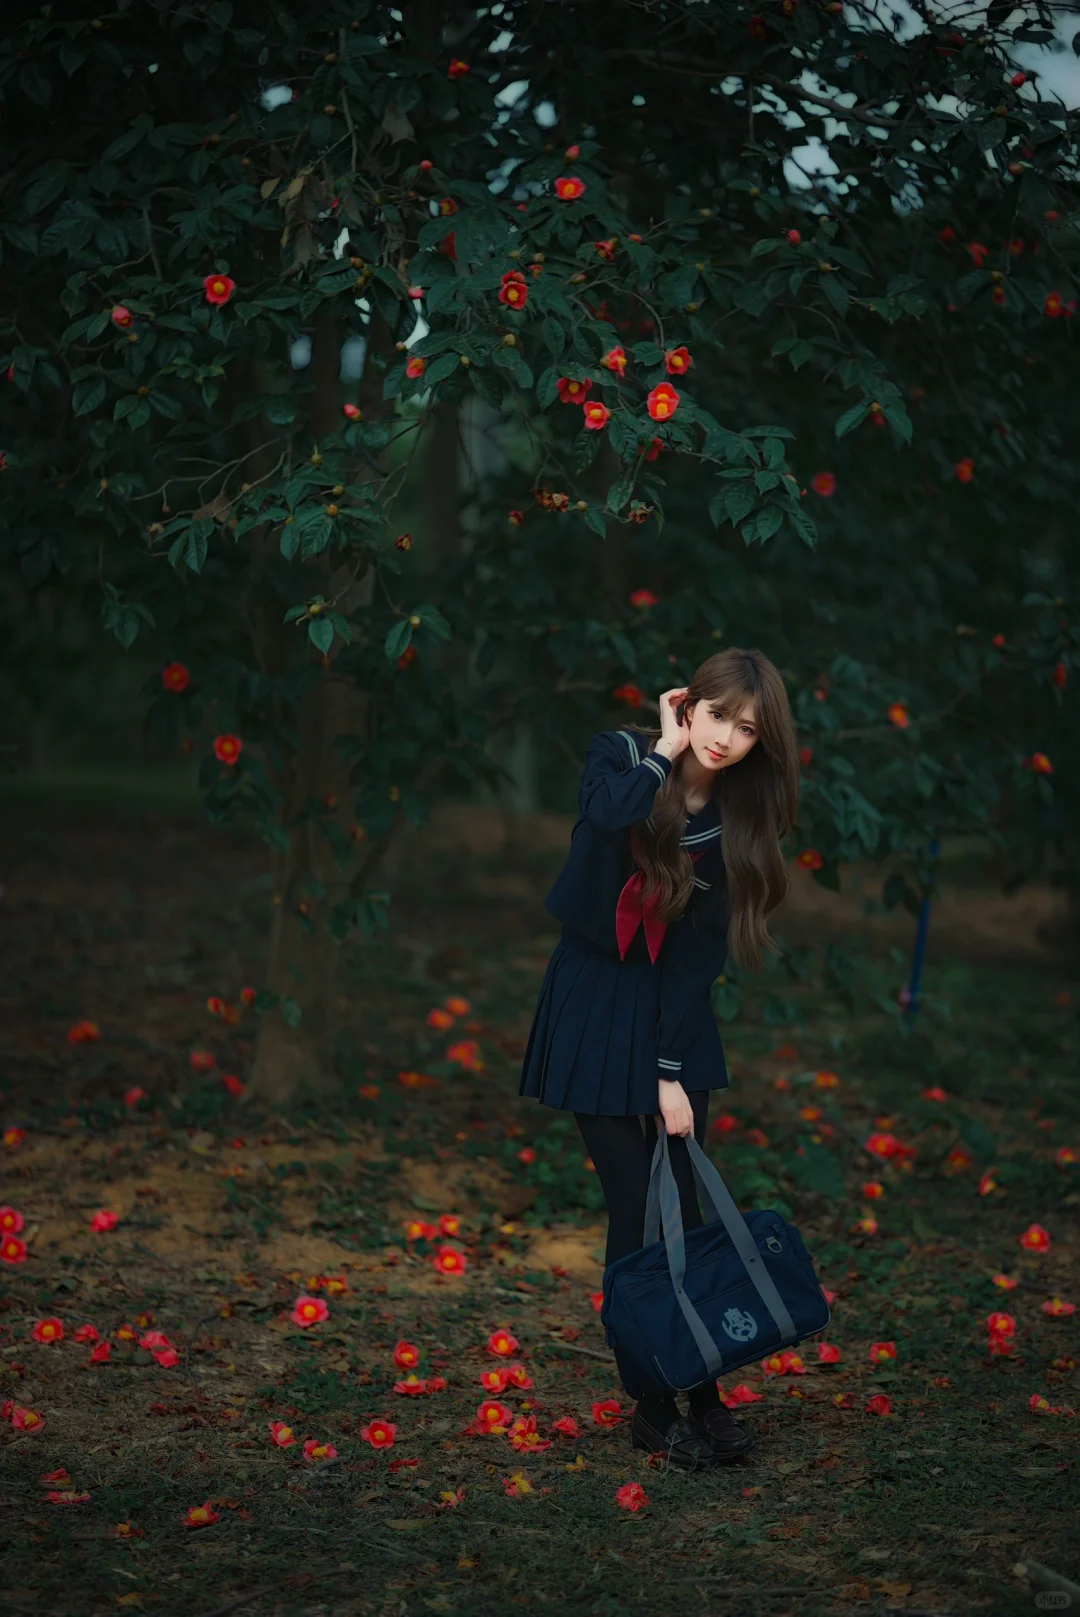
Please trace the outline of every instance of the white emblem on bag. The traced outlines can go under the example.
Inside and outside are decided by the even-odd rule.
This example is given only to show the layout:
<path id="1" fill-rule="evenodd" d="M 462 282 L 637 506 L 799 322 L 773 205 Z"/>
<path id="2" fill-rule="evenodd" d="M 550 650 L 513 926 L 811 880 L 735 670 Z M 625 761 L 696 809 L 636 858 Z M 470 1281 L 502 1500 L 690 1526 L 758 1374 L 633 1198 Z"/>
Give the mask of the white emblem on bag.
<path id="1" fill-rule="evenodd" d="M 726 1334 L 734 1340 L 743 1342 L 752 1340 L 758 1334 L 758 1324 L 752 1315 L 733 1306 L 727 1310 L 723 1318 L 723 1328 Z"/>

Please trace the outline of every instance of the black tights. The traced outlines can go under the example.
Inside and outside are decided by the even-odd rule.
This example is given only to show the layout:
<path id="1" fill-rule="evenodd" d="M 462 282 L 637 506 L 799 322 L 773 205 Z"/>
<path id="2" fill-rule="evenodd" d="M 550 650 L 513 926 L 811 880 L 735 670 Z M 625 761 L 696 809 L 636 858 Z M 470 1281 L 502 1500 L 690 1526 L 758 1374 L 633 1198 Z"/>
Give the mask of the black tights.
<path id="1" fill-rule="evenodd" d="M 644 1218 L 651 1163 L 658 1136 L 654 1115 L 605 1116 L 573 1113 L 601 1183 L 609 1216 L 605 1265 L 642 1247 L 644 1240 Z M 684 1228 L 691 1229 L 703 1224 L 691 1161 L 683 1138 L 669 1137 L 670 1161 L 679 1192 Z M 680 1414 L 674 1395 L 655 1389 L 636 1401 L 643 1416 L 663 1432 Z M 721 1404 L 715 1377 L 689 1391 L 690 1413 L 699 1418 Z M 704 1146 L 710 1091 L 698 1090 L 687 1094 L 693 1111 L 695 1140 Z M 630 1395 L 617 1349 L 615 1357 L 625 1391 Z"/>

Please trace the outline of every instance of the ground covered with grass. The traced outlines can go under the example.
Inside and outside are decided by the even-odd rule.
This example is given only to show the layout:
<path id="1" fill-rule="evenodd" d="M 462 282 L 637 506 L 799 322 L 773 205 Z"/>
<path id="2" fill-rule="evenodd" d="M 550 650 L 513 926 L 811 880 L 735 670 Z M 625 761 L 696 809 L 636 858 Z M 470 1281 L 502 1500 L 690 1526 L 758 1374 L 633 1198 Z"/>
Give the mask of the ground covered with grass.
<path id="1" fill-rule="evenodd" d="M 1080 1204 L 1077 994 L 1066 965 L 1002 937 L 1001 960 L 988 959 L 978 891 L 967 893 L 979 958 L 931 943 L 925 1007 L 914 1029 L 886 1009 L 904 978 L 913 922 L 859 932 L 801 894 L 799 942 L 756 980 L 742 979 L 737 1013 L 723 1025 L 733 1084 L 713 1100 L 708 1148 L 742 1208 L 774 1207 L 800 1227 L 832 1306 L 830 1327 L 779 1362 L 755 1361 L 720 1386 L 757 1445 L 740 1460 L 689 1476 L 630 1450 L 626 1401 L 597 1317 L 606 1222 L 599 1188 L 571 1119 L 517 1098 L 518 1069 L 536 993 L 556 932 L 540 903 L 569 828 L 546 817 L 536 836 L 417 839 L 394 873 L 395 930 L 351 962 L 342 982 L 341 1092 L 268 1112 L 247 1093 L 254 1020 L 242 990 L 259 985 L 269 892 L 261 845 L 155 809 L 66 799 L 51 810 L 6 803 L 2 1025 L 0 1375 L 6 1610 L 29 1613 L 280 1614 L 492 1614 L 506 1610 L 819 1617 L 836 1612 L 1030 1613 L 1047 1568 L 1078 1582 L 1077 1208 Z"/>

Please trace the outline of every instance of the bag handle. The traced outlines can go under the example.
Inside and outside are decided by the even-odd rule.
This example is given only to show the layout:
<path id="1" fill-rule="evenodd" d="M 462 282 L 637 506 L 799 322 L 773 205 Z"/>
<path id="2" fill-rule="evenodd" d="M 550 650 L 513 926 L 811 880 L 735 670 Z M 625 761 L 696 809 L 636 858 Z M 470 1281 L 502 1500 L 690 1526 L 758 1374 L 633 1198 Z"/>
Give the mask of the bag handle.
<path id="1" fill-rule="evenodd" d="M 686 1269 L 685 1239 L 679 1190 L 671 1166 L 667 1130 L 661 1126 L 652 1164 L 647 1200 L 644 1245 L 649 1245 L 659 1239 L 659 1222 L 662 1218 L 669 1270 L 678 1301 L 705 1362 L 707 1376 L 718 1375 L 724 1359 L 721 1351 L 683 1289 Z M 705 1222 L 722 1222 L 749 1276 L 781 1335 L 794 1338 L 796 1333 L 793 1320 L 724 1181 L 693 1135 L 688 1135 L 686 1144 L 696 1179 L 712 1217 Z"/>

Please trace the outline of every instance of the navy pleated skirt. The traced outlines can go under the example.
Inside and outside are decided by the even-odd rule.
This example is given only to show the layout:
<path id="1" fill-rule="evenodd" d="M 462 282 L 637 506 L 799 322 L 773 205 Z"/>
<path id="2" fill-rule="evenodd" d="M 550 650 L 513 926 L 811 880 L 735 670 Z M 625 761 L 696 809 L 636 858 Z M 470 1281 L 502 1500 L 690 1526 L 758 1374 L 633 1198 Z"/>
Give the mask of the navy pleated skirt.
<path id="1" fill-rule="evenodd" d="M 659 1108 L 658 1030 L 660 969 L 650 960 L 642 929 L 635 936 L 624 959 L 601 948 L 575 930 L 564 926 L 543 980 L 524 1058 L 519 1093 L 554 1108 L 594 1115 L 655 1115 Z M 686 1092 L 729 1087 L 721 1040 L 707 989 L 702 992 L 700 1032 L 682 1055 L 683 1069 L 678 1076 Z"/>

